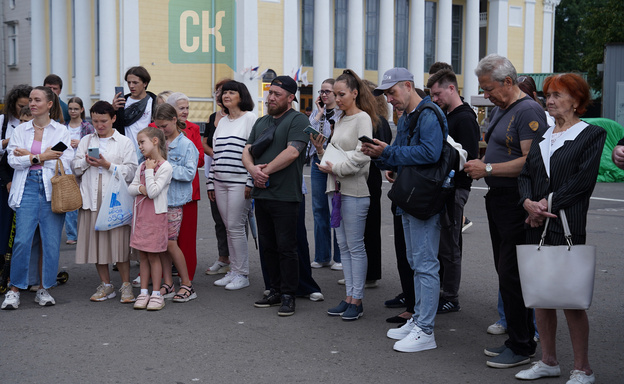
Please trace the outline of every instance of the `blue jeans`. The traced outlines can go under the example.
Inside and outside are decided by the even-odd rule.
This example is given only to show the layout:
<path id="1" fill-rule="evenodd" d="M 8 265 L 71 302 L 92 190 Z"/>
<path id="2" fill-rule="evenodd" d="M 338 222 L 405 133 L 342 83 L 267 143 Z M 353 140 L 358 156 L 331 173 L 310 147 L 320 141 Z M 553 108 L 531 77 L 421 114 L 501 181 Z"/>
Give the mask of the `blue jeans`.
<path id="1" fill-rule="evenodd" d="M 418 326 L 427 333 L 433 332 L 435 317 L 438 305 L 440 292 L 440 285 L 438 252 L 440 237 L 440 214 L 435 215 L 427 220 L 420 220 L 404 212 L 402 219 L 406 243 L 406 252 L 409 263 L 414 273 L 414 284 L 415 302 L 413 318 Z"/>
<path id="2" fill-rule="evenodd" d="M 77 240 L 77 226 L 78 210 L 73 211 L 65 213 L 65 228 L 67 240 Z"/>
<path id="3" fill-rule="evenodd" d="M 320 162 L 316 153 L 313 157 L 313 163 L 311 166 L 311 188 L 312 208 L 314 220 L 314 234 L 315 256 L 314 261 L 319 263 L 331 261 L 331 246 L 332 248 L 330 221 L 330 208 L 326 193 L 327 174 L 320 171 L 317 166 Z M 340 252 L 335 233 L 334 234 L 334 262 L 339 263 L 341 262 Z"/>
<path id="4" fill-rule="evenodd" d="M 370 197 L 355 197 L 342 195 L 341 204 L 342 219 L 338 228 L 336 228 L 336 236 L 341 253 L 346 289 L 346 295 L 356 299 L 363 299 L 368 264 L 364 240 L 364 235 L 367 215 L 370 204 Z M 334 195 L 333 192 L 327 195 L 330 203 Z"/>
<path id="5" fill-rule="evenodd" d="M 499 290 L 498 294 L 498 298 L 497 309 L 500 319 L 496 322 L 501 325 L 505 328 L 507 328 L 507 323 L 504 311 L 504 307 L 501 295 Z M 537 328 L 535 317 L 535 311 L 533 311 L 533 321 L 535 328 L 535 337 L 539 337 L 539 331 Z"/>
<path id="6" fill-rule="evenodd" d="M 53 213 L 51 209 L 51 202 L 46 201 L 43 179 L 41 170 L 29 171 L 20 205 L 16 212 L 16 229 L 11 266 L 11 285 L 21 289 L 28 288 L 29 268 L 33 238 L 38 224 L 40 228 L 43 252 L 42 273 L 43 287 L 47 289 L 56 285 L 56 277 L 58 272 L 60 243 L 65 215 Z"/>

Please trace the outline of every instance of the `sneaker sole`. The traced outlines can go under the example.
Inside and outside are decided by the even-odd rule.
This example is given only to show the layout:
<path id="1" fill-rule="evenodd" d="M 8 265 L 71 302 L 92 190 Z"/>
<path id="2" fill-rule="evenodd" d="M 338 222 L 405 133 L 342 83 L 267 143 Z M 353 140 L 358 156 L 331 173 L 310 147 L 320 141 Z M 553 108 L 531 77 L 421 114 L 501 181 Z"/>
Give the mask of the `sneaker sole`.
<path id="1" fill-rule="evenodd" d="M 279 312 L 278 310 L 278 316 L 285 317 L 294 315 L 295 312 L 294 311 L 292 312 Z"/>
<path id="2" fill-rule="evenodd" d="M 343 312 L 331 312 L 327 311 L 327 314 L 330 316 L 341 316 L 345 313 Z"/>
<path id="3" fill-rule="evenodd" d="M 157 311 L 163 309 L 165 307 L 164 303 L 163 305 L 158 307 L 146 308 L 148 312 L 149 311 Z"/>
<path id="4" fill-rule="evenodd" d="M 435 343 L 425 344 L 417 348 L 407 348 L 399 346 L 397 347 L 396 342 L 394 346 L 393 345 L 393 350 L 406 353 L 417 352 L 428 350 L 436 349 L 437 348 L 437 344 Z"/>
<path id="5" fill-rule="evenodd" d="M 352 317 L 344 317 L 343 315 L 342 320 L 345 321 L 353 321 L 357 320 L 361 317 L 363 316 L 363 312 L 362 312 L 357 315 L 358 316 Z"/>
<path id="6" fill-rule="evenodd" d="M 108 295 L 98 299 L 95 299 L 91 298 L 90 301 L 97 302 L 101 302 L 106 300 L 111 299 L 116 297 L 116 293 L 112 293 Z"/>
<path id="7" fill-rule="evenodd" d="M 254 303 L 254 307 L 259 308 L 269 308 L 269 307 L 281 305 L 281 301 L 280 303 L 270 304 L 260 304 Z"/>
<path id="8" fill-rule="evenodd" d="M 484 354 L 489 357 L 495 357 L 499 355 L 500 353 L 493 352 L 486 349 L 484 349 Z M 535 357 L 535 353 L 533 353 L 529 355 L 529 358 L 533 358 Z"/>
<path id="9" fill-rule="evenodd" d="M 3 310 L 14 310 L 18 309 L 19 305 L 20 304 L 9 304 L 5 306 L 2 306 L 1 309 Z"/>
<path id="10" fill-rule="evenodd" d="M 514 363 L 498 363 L 490 361 L 486 361 L 486 365 L 490 367 L 502 369 L 515 367 L 518 366 L 528 364 L 531 362 L 530 358 L 525 358 L 527 359 Z"/>
<path id="11" fill-rule="evenodd" d="M 128 299 L 122 299 L 124 298 L 120 299 L 120 303 L 126 304 L 130 303 L 134 303 L 136 300 L 136 298 Z"/>
<path id="12" fill-rule="evenodd" d="M 55 304 L 55 302 L 51 301 L 47 301 L 43 302 L 41 301 L 35 301 L 41 306 L 54 306 Z"/>
<path id="13" fill-rule="evenodd" d="M 225 274 L 230 271 L 229 267 L 223 267 L 225 268 L 221 268 L 215 271 L 212 271 L 208 270 L 204 272 L 206 273 L 204 274 L 209 275 Z"/>
<path id="14" fill-rule="evenodd" d="M 463 232 L 468 229 L 473 225 L 473 222 L 471 222 L 467 224 L 462 227 L 462 232 Z"/>
<path id="15" fill-rule="evenodd" d="M 250 286 L 249 282 L 248 281 L 246 285 L 238 286 L 230 286 L 230 284 L 226 285 L 225 288 L 225 289 L 230 291 L 239 290 Z"/>

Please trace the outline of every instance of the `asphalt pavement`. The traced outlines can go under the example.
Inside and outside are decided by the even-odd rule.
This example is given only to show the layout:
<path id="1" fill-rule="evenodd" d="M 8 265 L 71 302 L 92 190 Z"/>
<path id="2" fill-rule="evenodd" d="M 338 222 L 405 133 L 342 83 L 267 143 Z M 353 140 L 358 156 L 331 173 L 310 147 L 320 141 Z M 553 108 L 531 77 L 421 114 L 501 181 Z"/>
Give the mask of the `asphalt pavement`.
<path id="1" fill-rule="evenodd" d="M 344 298 L 344 286 L 336 284 L 342 273 L 325 268 L 312 271 L 325 296 L 325 301 L 315 302 L 299 297 L 295 316 L 283 318 L 277 316 L 277 307 L 257 309 L 252 303 L 261 298 L 264 290 L 257 251 L 250 240 L 250 288 L 229 292 L 212 284 L 220 277 L 203 274 L 217 257 L 213 222 L 205 192 L 199 205 L 198 269 L 193 282 L 199 298 L 184 304 L 167 302 L 165 309 L 155 312 L 137 311 L 115 299 L 97 303 L 88 300 L 99 283 L 94 266 L 74 264 L 74 247 L 62 243 L 60 263 L 70 274 L 68 283 L 51 290 L 56 306 L 40 307 L 34 301 L 34 293 L 22 292 L 19 310 L 0 312 L 0 383 L 372 383 L 513 383 L 515 373 L 528 366 L 509 369 L 487 368 L 483 347 L 501 345 L 507 337 L 487 335 L 486 328 L 496 321 L 497 280 L 494 268 L 484 205 L 485 183 L 476 181 L 465 211 L 474 225 L 464 233 L 463 267 L 460 294 L 461 312 L 436 316 L 435 332 L 438 349 L 415 353 L 393 352 L 393 341 L 385 336 L 391 326 L 385 319 L 402 311 L 385 308 L 383 302 L 396 296 L 400 291 L 393 244 L 390 204 L 386 194 L 390 184 L 384 182 L 382 204 L 383 277 L 376 288 L 365 290 L 364 315 L 359 321 L 347 322 L 327 315 L 325 311 Z M 624 231 L 624 184 L 598 184 L 590 205 L 587 242 L 599 246 L 593 305 L 588 312 L 591 329 L 589 355 L 598 383 L 624 383 L 624 333 L 619 329 L 624 315 L 621 241 Z M 537 381 L 554 384 L 567 382 L 573 361 L 567 326 L 563 314 L 559 311 L 558 356 L 562 370 L 562 377 Z M 313 223 L 310 198 L 306 202 L 306 221 L 310 246 L 313 253 Z M 117 272 L 111 274 L 116 289 L 121 285 Z M 133 263 L 131 273 L 134 278 L 138 272 L 138 265 Z M 306 181 L 309 182 L 309 167 L 305 167 Z"/>

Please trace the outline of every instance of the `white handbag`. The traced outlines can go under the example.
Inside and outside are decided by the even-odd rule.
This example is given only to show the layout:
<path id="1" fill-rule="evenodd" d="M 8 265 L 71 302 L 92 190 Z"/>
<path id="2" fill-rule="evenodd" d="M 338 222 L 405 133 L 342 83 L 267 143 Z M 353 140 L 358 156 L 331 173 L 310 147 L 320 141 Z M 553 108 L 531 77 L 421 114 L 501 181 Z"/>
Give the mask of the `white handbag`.
<path id="1" fill-rule="evenodd" d="M 517 245 L 517 258 L 522 291 L 526 308 L 569 309 L 586 309 L 590 307 L 593 295 L 596 260 L 596 247 L 592 245 L 572 245 L 571 235 L 567 219 L 564 210 L 560 210 L 559 217 L 562 221 L 565 236 L 568 244 L 559 246 L 545 245 L 544 243 L 550 218 L 546 220 L 545 227 L 539 245 Z M 549 212 L 551 211 L 552 201 L 552 192 L 548 199 Z"/>

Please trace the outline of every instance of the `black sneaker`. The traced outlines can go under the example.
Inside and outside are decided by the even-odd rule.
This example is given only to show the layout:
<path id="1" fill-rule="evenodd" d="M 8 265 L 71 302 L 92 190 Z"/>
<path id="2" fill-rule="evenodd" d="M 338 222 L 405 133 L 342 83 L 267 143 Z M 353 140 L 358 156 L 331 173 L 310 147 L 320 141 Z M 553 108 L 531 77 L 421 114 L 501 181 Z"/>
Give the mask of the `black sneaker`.
<path id="1" fill-rule="evenodd" d="M 385 301 L 384 305 L 388 308 L 401 308 L 406 306 L 405 303 L 405 294 L 401 293 L 398 295 L 393 299 Z"/>
<path id="2" fill-rule="evenodd" d="M 461 308 L 458 302 L 454 303 L 444 299 L 440 298 L 438 307 L 437 312 L 437 314 L 443 314 L 460 311 Z"/>
<path id="3" fill-rule="evenodd" d="M 290 316 L 294 314 L 295 312 L 295 296 L 285 294 L 281 296 L 281 305 L 278 311 L 278 315 L 281 316 Z"/>
<path id="4" fill-rule="evenodd" d="M 258 308 L 267 308 L 273 306 L 279 305 L 281 302 L 280 293 L 272 289 L 271 289 L 268 295 L 265 295 L 261 300 L 254 302 L 254 306 Z"/>

